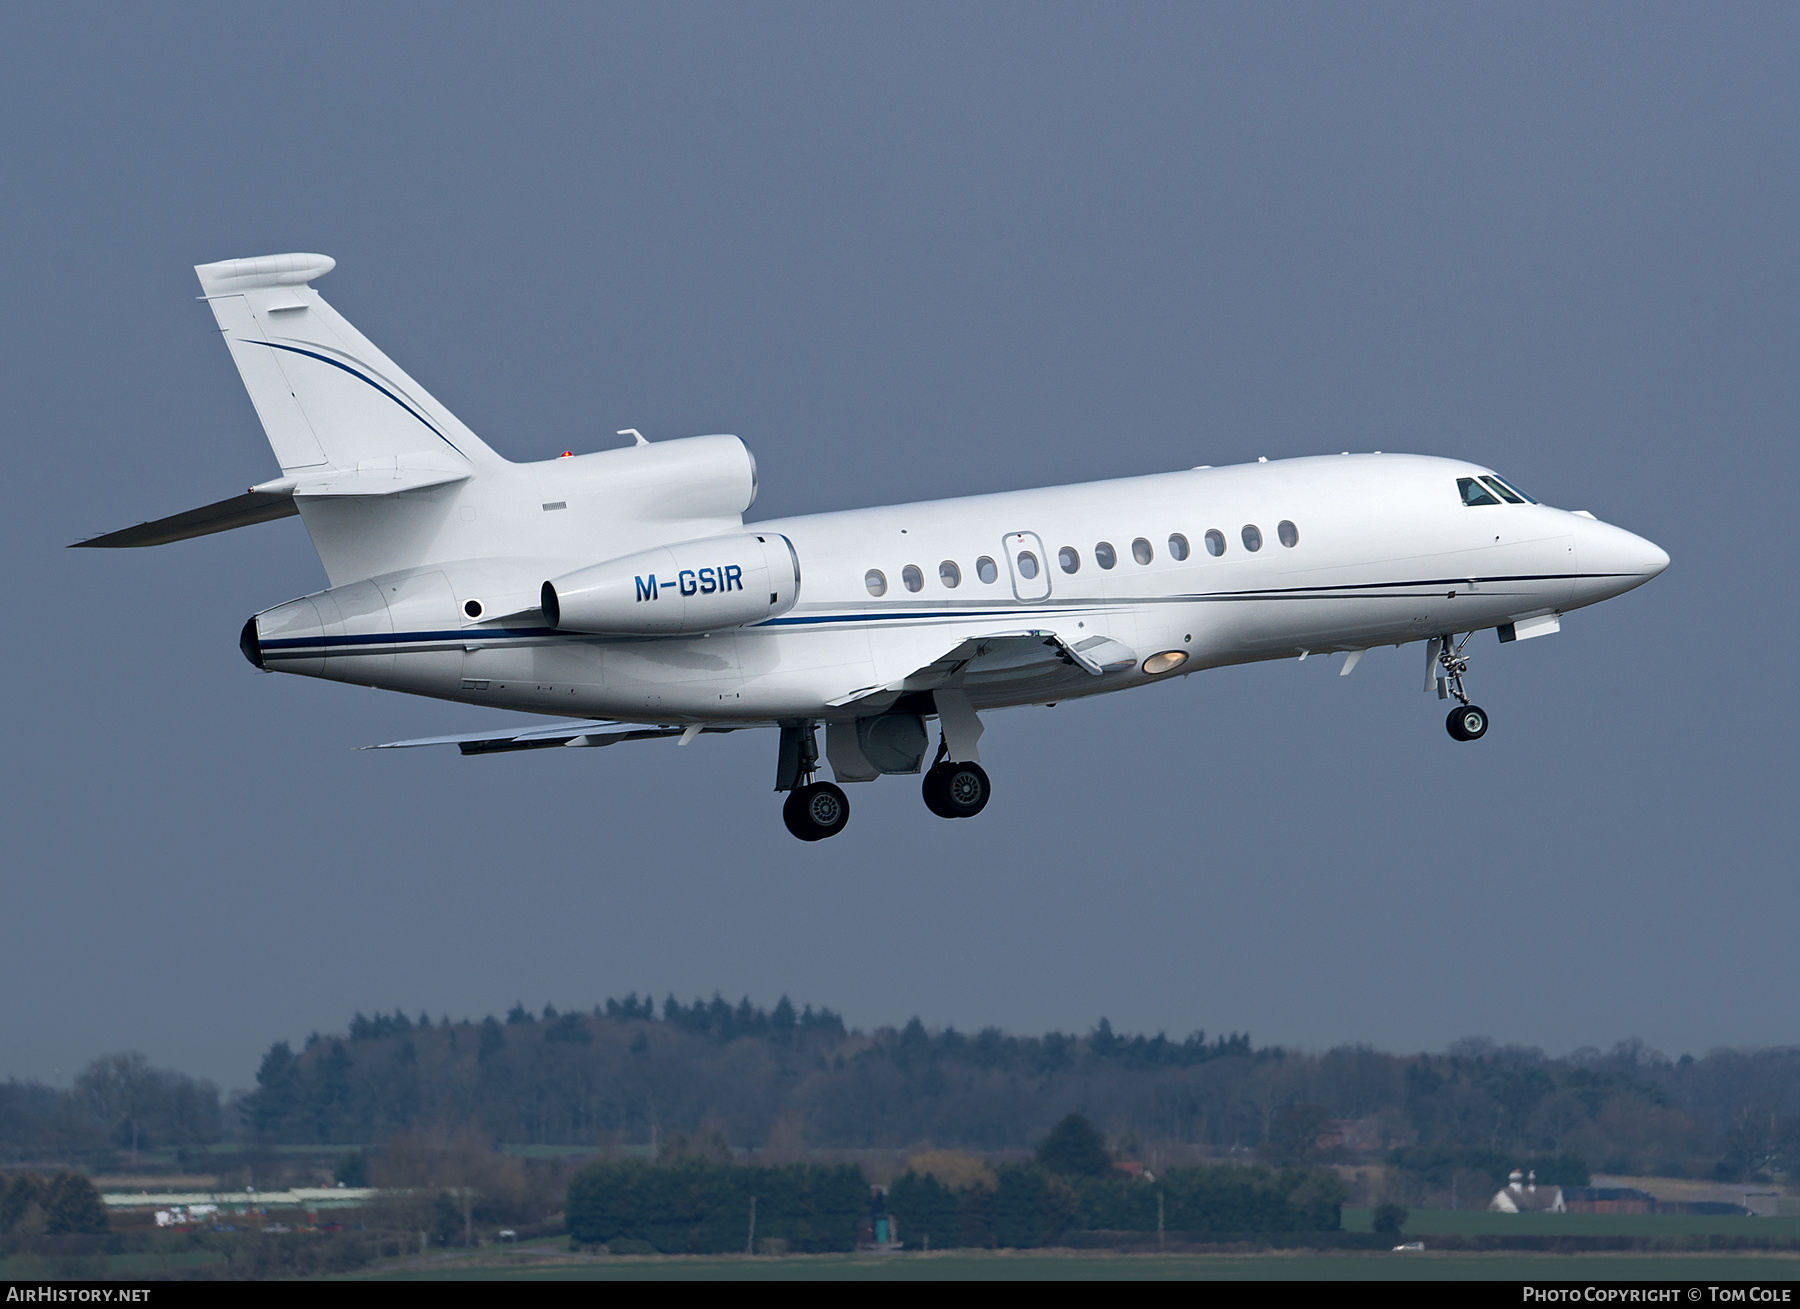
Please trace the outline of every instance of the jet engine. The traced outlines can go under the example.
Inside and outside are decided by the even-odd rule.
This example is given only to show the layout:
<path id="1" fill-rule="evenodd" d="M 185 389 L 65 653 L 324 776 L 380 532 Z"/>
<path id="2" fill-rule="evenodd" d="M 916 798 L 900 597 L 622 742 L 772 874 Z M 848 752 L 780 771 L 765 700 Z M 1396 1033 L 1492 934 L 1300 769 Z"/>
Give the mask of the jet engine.
<path id="1" fill-rule="evenodd" d="M 798 558 L 790 541 L 780 534 L 743 534 L 708 538 L 651 549 L 598 564 L 543 583 L 541 604 L 547 623 L 556 630 L 609 635 L 668 635 L 698 633 L 760 622 L 783 614 L 797 602 L 801 576 Z"/>

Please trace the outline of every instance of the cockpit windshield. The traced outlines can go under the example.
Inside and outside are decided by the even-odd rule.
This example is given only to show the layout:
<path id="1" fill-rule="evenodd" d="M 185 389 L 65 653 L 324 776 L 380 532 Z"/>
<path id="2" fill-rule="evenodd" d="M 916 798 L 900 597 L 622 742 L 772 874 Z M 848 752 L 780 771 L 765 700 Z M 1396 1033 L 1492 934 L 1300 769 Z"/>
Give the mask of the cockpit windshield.
<path id="1" fill-rule="evenodd" d="M 1510 483 L 1496 475 L 1488 474 L 1478 478 L 1472 477 L 1457 478 L 1457 483 L 1462 502 L 1466 506 L 1496 506 L 1503 503 L 1518 504 L 1524 503 L 1537 504 L 1536 500 L 1520 491 Z"/>
<path id="2" fill-rule="evenodd" d="M 1501 501 L 1475 478 L 1459 478 L 1457 481 L 1463 504 L 1469 506 L 1499 505 Z"/>

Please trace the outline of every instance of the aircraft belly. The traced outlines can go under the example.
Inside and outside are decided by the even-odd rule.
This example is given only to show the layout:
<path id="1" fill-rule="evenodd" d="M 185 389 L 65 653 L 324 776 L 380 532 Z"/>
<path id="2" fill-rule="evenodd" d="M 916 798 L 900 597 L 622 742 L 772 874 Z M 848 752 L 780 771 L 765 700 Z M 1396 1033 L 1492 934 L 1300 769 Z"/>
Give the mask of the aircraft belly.
<path id="1" fill-rule="evenodd" d="M 609 714 L 716 717 L 733 712 L 742 701 L 743 674 L 739 635 L 727 631 L 709 637 L 611 643 L 604 647 L 605 684 L 603 698 Z"/>
<path id="2" fill-rule="evenodd" d="M 739 632 L 743 677 L 741 705 L 736 716 L 755 717 L 817 716 L 825 712 L 828 702 L 850 692 L 877 684 L 876 664 L 871 651 L 872 639 L 864 629 L 820 628 L 749 628 Z"/>

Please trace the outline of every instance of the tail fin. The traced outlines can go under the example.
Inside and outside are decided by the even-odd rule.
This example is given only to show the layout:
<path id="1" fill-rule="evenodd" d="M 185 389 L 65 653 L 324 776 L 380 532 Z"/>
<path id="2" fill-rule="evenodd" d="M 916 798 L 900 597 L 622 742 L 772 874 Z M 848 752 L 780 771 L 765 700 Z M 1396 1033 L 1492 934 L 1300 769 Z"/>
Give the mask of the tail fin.
<path id="1" fill-rule="evenodd" d="M 284 474 L 313 474 L 325 469 L 426 466 L 478 468 L 504 461 L 321 298 L 309 283 L 334 269 L 334 259 L 304 253 L 230 260 L 197 266 L 195 271 Z"/>

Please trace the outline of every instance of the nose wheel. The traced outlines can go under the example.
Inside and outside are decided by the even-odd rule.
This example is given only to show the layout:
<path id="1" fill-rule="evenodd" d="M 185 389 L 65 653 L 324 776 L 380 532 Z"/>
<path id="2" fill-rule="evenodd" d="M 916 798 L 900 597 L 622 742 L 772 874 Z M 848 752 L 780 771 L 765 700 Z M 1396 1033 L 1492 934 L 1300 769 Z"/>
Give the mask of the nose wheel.
<path id="1" fill-rule="evenodd" d="M 1473 631 L 1453 645 L 1453 634 L 1447 634 L 1433 641 L 1432 660 L 1435 664 L 1435 683 L 1440 699 L 1456 698 L 1460 706 L 1451 710 L 1446 720 L 1447 731 L 1454 740 L 1467 742 L 1481 739 L 1488 730 L 1489 720 L 1484 710 L 1472 704 L 1463 684 L 1470 661 L 1463 651 Z"/>
<path id="2" fill-rule="evenodd" d="M 1452 738 L 1459 741 L 1475 741 L 1485 735 L 1488 727 L 1488 720 L 1484 710 L 1474 705 L 1464 705 L 1452 710 L 1446 720 L 1447 730 Z"/>

